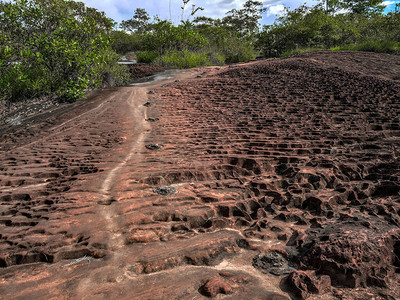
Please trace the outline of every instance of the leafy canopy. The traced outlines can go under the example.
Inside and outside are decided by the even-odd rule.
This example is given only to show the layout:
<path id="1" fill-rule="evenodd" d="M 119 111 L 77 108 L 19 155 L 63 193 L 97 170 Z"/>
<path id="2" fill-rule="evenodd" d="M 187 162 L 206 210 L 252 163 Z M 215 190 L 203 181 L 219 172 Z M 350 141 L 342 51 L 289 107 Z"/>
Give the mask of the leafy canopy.
<path id="1" fill-rule="evenodd" d="M 1 38 L 0 53 L 1 69 L 0 90 L 2 98 L 14 100 L 19 98 L 45 94 L 55 94 L 70 101 L 83 96 L 86 89 L 98 86 L 101 82 L 103 74 L 110 68 L 115 68 L 112 64 L 117 60 L 116 54 L 112 50 L 109 34 L 113 26 L 113 21 L 94 8 L 88 8 L 82 3 L 69 0 L 16 0 L 9 2 L 0 2 L 0 34 Z"/>

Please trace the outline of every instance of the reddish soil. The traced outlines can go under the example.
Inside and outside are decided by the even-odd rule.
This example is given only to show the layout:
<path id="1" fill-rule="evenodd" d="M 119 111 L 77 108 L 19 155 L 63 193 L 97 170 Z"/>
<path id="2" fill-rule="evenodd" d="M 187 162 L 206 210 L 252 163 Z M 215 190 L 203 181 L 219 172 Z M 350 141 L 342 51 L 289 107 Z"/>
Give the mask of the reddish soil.
<path id="1" fill-rule="evenodd" d="M 25 119 L 20 125 L 4 125 L 0 130 L 0 298 L 9 299 L 206 299 L 212 297 L 219 299 L 400 299 L 400 57 L 360 52 L 315 52 L 280 60 L 266 60 L 220 68 L 207 68 L 172 72 L 162 81 L 109 90 L 78 103 L 62 105 L 57 109 Z"/>
<path id="2" fill-rule="evenodd" d="M 152 65 L 142 63 L 138 63 L 138 64 L 129 65 L 129 69 L 130 75 L 132 79 L 137 79 L 150 76 L 153 75 L 158 72 L 165 70 L 165 68 L 163 67 Z"/>

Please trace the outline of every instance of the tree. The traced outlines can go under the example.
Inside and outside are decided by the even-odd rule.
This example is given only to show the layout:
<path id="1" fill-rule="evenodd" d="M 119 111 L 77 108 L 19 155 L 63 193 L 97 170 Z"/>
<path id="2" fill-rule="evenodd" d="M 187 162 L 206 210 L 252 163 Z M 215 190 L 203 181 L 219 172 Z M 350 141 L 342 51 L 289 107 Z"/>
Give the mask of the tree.
<path id="1" fill-rule="evenodd" d="M 382 4 L 383 0 L 342 0 L 337 4 L 342 8 L 348 10 L 349 10 L 351 14 L 362 15 L 364 15 L 368 16 L 375 13 L 380 13 L 383 11 L 384 7 Z"/>
<path id="2" fill-rule="evenodd" d="M 328 1 L 328 7 L 330 11 L 326 11 L 325 1 L 313 7 L 301 6 L 293 10 L 286 9 L 285 13 L 272 25 L 266 26 L 259 36 L 257 45 L 261 50 L 264 56 L 269 57 L 287 55 L 291 53 L 302 52 L 312 49 L 340 49 L 394 53 L 399 53 L 400 39 L 400 23 L 399 4 L 396 11 L 386 14 L 380 13 L 379 1 L 364 1 L 364 6 L 358 6 L 362 1 L 344 1 Z M 339 7 L 347 7 L 347 11 L 333 11 Z M 349 5 L 353 5 L 351 10 Z"/>
<path id="3" fill-rule="evenodd" d="M 169 51 L 175 50 L 179 51 L 188 50 L 196 51 L 207 45 L 207 39 L 195 29 L 192 23 L 188 21 L 182 22 L 177 27 L 169 21 L 163 20 L 156 17 L 154 22 L 150 24 L 148 30 L 142 34 L 141 38 L 144 50 L 149 51 L 154 51 L 162 55 L 163 55 Z"/>
<path id="4" fill-rule="evenodd" d="M 348 12 L 353 15 L 364 15 L 369 16 L 372 14 L 381 13 L 385 7 L 382 4 L 383 0 L 321 0 L 320 2 L 324 5 L 326 13 L 333 14 L 341 10 Z"/>
<path id="5" fill-rule="evenodd" d="M 86 7 L 83 3 L 69 0 L 15 0 L 10 2 L 0 2 L 0 35 L 2 43 L 0 47 L 0 98 L 14 100 L 27 96 L 47 94 L 55 94 L 70 101 L 85 95 L 83 90 L 97 86 L 101 83 L 103 75 L 119 57 L 111 49 L 109 36 L 114 22 L 96 9 Z"/>
<path id="6" fill-rule="evenodd" d="M 111 33 L 112 41 L 112 46 L 113 50 L 119 54 L 125 54 L 131 51 L 136 51 L 141 49 L 141 46 L 140 35 L 136 34 L 131 34 L 124 31 L 120 31 L 116 30 Z"/>
<path id="7" fill-rule="evenodd" d="M 243 4 L 243 8 L 238 10 L 234 9 L 228 12 L 227 11 L 227 16 L 222 19 L 222 22 L 232 27 L 233 30 L 239 33 L 241 37 L 244 37 L 250 39 L 254 37 L 258 33 L 259 29 L 259 21 L 262 17 L 262 13 L 266 10 L 263 6 L 263 3 L 258 1 L 248 0 Z"/>
<path id="8" fill-rule="evenodd" d="M 325 48 L 335 46 L 340 43 L 343 36 L 343 29 L 348 27 L 345 21 L 340 19 L 342 15 L 338 16 L 327 14 L 325 8 L 320 4 L 313 7 L 301 6 L 293 10 L 286 9 L 286 13 L 283 15 L 272 25 L 265 27 L 261 34 L 257 44 L 264 56 L 269 57 L 279 56 L 288 51 L 305 48 Z"/>
<path id="9" fill-rule="evenodd" d="M 122 21 L 120 27 L 125 30 L 128 31 L 135 32 L 135 31 L 140 33 L 144 31 L 148 28 L 150 18 L 149 15 L 145 9 L 141 8 L 137 8 L 134 13 L 133 18 L 125 21 Z"/>

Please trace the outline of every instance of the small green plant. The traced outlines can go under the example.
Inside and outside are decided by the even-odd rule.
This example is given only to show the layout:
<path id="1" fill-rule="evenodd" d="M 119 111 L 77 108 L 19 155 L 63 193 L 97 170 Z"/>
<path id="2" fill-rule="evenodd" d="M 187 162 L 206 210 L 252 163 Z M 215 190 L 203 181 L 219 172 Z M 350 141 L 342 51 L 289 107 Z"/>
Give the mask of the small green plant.
<path id="1" fill-rule="evenodd" d="M 220 55 L 214 55 L 210 53 L 204 52 L 193 52 L 185 50 L 183 51 L 170 51 L 163 55 L 157 58 L 154 62 L 155 64 L 171 68 L 191 68 L 204 66 L 219 65 L 223 64 L 224 57 Z"/>
<path id="2" fill-rule="evenodd" d="M 367 41 L 360 43 L 348 45 L 341 46 L 337 46 L 330 49 L 330 50 L 335 51 L 345 50 L 354 51 L 359 51 L 376 52 L 383 53 L 396 54 L 400 54 L 400 42 L 390 41 L 385 40 L 387 41 Z"/>
<path id="3" fill-rule="evenodd" d="M 235 43 L 235 47 L 229 47 L 225 49 L 224 53 L 226 58 L 226 62 L 229 63 L 247 62 L 252 60 L 255 59 L 256 55 L 253 45 L 237 40 L 237 43 Z"/>
<path id="4" fill-rule="evenodd" d="M 140 51 L 136 53 L 137 61 L 139 63 L 145 63 L 149 64 L 153 62 L 159 55 L 156 51 Z"/>

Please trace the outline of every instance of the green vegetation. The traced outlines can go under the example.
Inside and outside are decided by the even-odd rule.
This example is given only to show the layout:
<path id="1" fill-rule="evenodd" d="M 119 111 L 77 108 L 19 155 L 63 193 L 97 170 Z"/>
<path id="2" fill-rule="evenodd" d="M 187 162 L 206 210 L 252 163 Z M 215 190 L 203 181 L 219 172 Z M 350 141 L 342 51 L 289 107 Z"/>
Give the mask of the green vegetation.
<path id="1" fill-rule="evenodd" d="M 221 65 L 225 63 L 246 62 L 255 58 L 258 53 L 254 46 L 257 40 L 259 31 L 259 21 L 264 10 L 261 2 L 248 0 L 241 9 L 230 10 L 223 19 L 213 19 L 205 17 L 197 17 L 192 21 L 183 19 L 184 12 L 189 0 L 183 0 L 181 24 L 175 25 L 169 21 L 155 17 L 153 21 L 145 10 L 140 8 L 136 9 L 132 19 L 121 22 L 121 28 L 125 31 L 114 32 L 114 40 L 113 49 L 119 53 L 124 54 L 129 51 L 133 51 L 137 53 L 138 62 L 155 63 L 168 67 L 181 68 L 214 65 Z M 193 6 L 189 17 L 194 17 L 198 12 L 204 10 L 200 7 Z"/>
<path id="2" fill-rule="evenodd" d="M 334 47 L 329 50 L 336 51 L 344 50 L 357 51 L 362 51 L 373 52 L 386 53 L 391 54 L 400 55 L 400 42 L 388 41 L 376 42 L 378 41 L 367 41 L 357 44 Z"/>
<path id="3" fill-rule="evenodd" d="M 114 23 L 102 13 L 92 8 L 87 8 L 83 3 L 66 0 L 16 0 L 11 2 L 0 2 L 0 99 L 15 101 L 22 98 L 30 98 L 45 95 L 55 95 L 68 101 L 77 99 L 83 96 L 86 90 L 99 86 L 105 74 L 109 73 L 113 74 L 117 82 L 123 82 L 126 78 L 125 72 L 115 64 L 119 57 L 111 48 L 111 42 L 109 34 Z"/>
<path id="4" fill-rule="evenodd" d="M 154 62 L 155 59 L 159 56 L 158 52 L 154 51 L 138 51 L 140 52 L 136 52 L 137 60 L 138 63 L 145 63 L 149 64 Z"/>
<path id="5" fill-rule="evenodd" d="M 283 52 L 280 56 L 280 58 L 283 58 L 291 56 L 298 54 L 315 51 L 325 50 L 327 49 L 319 48 L 298 48 L 296 49 Z M 333 48 L 330 50 L 334 51 Z M 343 50 L 341 49 L 335 49 L 338 50 Z"/>
<path id="6" fill-rule="evenodd" d="M 371 51 L 398 54 L 398 44 L 400 40 L 400 5 L 398 4 L 396 10 L 386 15 L 382 13 L 381 1 L 372 0 L 358 1 L 328 1 L 328 5 L 319 4 L 313 7 L 302 6 L 292 11 L 288 10 L 273 25 L 265 26 L 259 37 L 257 44 L 264 57 L 275 57 L 286 56 L 292 53 L 304 52 L 308 49 L 358 50 L 363 51 Z M 348 10 L 340 12 L 344 8 Z"/>
<path id="7" fill-rule="evenodd" d="M 191 68 L 201 66 L 222 65 L 224 58 L 223 56 L 215 57 L 212 53 L 202 52 L 197 53 L 192 51 L 185 50 L 179 51 L 173 50 L 175 51 L 170 51 L 161 56 L 157 57 L 154 62 L 158 65 L 167 67 L 184 68 Z"/>
<path id="8" fill-rule="evenodd" d="M 381 0 L 325 0 L 312 7 L 302 6 L 293 10 L 286 9 L 285 13 L 272 25 L 265 26 L 259 31 L 259 21 L 265 9 L 260 1 L 248 1 L 244 4 L 242 9 L 229 11 L 223 19 L 214 19 L 203 16 L 197 17 L 192 21 L 184 20 L 177 26 L 168 21 L 156 18 L 151 22 L 151 18 L 144 9 L 137 9 L 132 19 L 122 22 L 121 27 L 131 34 L 124 33 L 132 39 L 131 46 L 125 48 L 139 53 L 139 61 L 158 63 L 168 67 L 200 66 L 205 65 L 241 62 L 246 62 L 253 59 L 257 56 L 270 57 L 283 57 L 296 53 L 315 50 L 331 49 L 371 51 L 399 54 L 400 36 L 400 4 L 398 4 L 396 10 L 386 15 L 382 13 L 384 7 Z M 117 41 L 114 45 L 115 50 L 121 53 L 122 48 Z M 192 16 L 201 9 L 193 7 Z M 184 0 L 183 10 L 189 1 Z"/>

